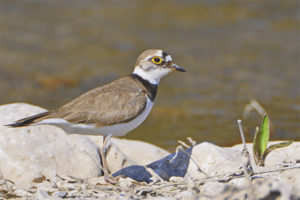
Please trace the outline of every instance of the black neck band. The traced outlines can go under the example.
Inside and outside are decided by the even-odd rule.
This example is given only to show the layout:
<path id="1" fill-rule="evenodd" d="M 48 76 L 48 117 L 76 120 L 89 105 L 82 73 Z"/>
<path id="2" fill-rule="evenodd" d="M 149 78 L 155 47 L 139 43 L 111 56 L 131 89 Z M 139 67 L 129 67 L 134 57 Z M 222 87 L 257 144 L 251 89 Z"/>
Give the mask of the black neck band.
<path id="1" fill-rule="evenodd" d="M 158 85 L 152 84 L 148 81 L 139 76 L 140 75 L 134 74 L 130 74 L 131 77 L 138 80 L 139 81 L 143 84 L 149 93 L 148 92 L 148 96 L 152 102 L 153 102 L 156 96 L 157 91 L 158 87 Z"/>

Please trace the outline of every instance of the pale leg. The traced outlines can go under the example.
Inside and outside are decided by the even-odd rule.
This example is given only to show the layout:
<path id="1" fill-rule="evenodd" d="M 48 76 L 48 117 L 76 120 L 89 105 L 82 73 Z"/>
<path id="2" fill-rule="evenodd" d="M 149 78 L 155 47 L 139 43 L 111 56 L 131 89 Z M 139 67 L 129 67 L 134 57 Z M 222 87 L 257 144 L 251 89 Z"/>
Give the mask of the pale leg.
<path id="1" fill-rule="evenodd" d="M 100 148 L 100 153 L 103 166 L 104 178 L 107 183 L 115 184 L 119 181 L 118 180 L 116 177 L 112 177 L 110 174 L 108 167 L 106 158 L 106 154 L 105 150 L 107 143 L 109 140 L 111 136 L 111 135 L 107 136 L 103 136 L 103 141 L 102 148 Z"/>

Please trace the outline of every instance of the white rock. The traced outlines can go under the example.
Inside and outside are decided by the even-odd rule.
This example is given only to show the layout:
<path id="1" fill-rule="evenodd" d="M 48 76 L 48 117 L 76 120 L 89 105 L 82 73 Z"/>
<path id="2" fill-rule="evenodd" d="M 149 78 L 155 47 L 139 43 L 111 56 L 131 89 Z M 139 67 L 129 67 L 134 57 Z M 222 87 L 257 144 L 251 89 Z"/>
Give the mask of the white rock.
<path id="1" fill-rule="evenodd" d="M 21 197 L 29 197 L 33 195 L 27 191 L 23 189 L 16 189 L 14 192 L 16 196 Z"/>
<path id="2" fill-rule="evenodd" d="M 53 192 L 57 190 L 57 188 L 53 187 L 53 184 L 47 181 L 43 181 L 42 183 L 35 184 L 35 187 L 42 190 L 49 192 Z"/>
<path id="3" fill-rule="evenodd" d="M 290 146 L 282 148 L 279 148 L 274 150 L 268 154 L 265 160 L 265 167 L 271 166 L 274 167 L 274 165 L 281 164 L 289 162 L 294 163 L 296 163 L 296 161 L 300 161 L 300 153 L 299 155 L 300 149 L 300 142 L 293 142 Z M 249 151 L 251 159 L 251 161 L 253 164 L 255 163 L 253 157 L 253 152 L 252 148 L 253 148 L 252 142 L 251 144 L 247 144 L 247 147 Z M 232 147 L 231 149 L 241 151 L 242 147 L 242 145 L 240 144 Z M 280 143 L 284 141 L 273 141 L 268 143 L 268 147 L 269 145 Z"/>
<path id="4" fill-rule="evenodd" d="M 77 189 L 75 184 L 69 183 L 65 184 L 64 185 L 64 189 L 69 190 L 76 190 Z"/>
<path id="5" fill-rule="evenodd" d="M 87 184 L 83 183 L 81 184 L 80 185 L 80 190 L 86 190 L 87 188 Z"/>
<path id="6" fill-rule="evenodd" d="M 35 194 L 36 195 L 34 195 L 36 200 L 41 200 L 50 199 L 51 198 L 49 194 L 45 191 L 40 189 L 38 189 Z"/>
<path id="7" fill-rule="evenodd" d="M 183 191 L 179 193 L 177 193 L 174 199 L 183 199 L 192 200 L 197 199 L 195 192 L 191 189 L 190 189 Z"/>
<path id="8" fill-rule="evenodd" d="M 98 152 L 97 146 L 90 140 L 87 137 L 78 135 L 67 135 L 60 129 L 53 126 L 42 125 L 18 128 L 12 128 L 4 126 L 3 125 L 12 123 L 21 118 L 45 111 L 44 109 L 27 104 L 18 103 L 16 104 L 0 105 L 0 170 L 5 178 L 12 181 L 21 186 L 30 186 L 32 180 L 41 176 L 46 168 L 53 170 L 53 174 L 62 174 L 78 178 L 88 178 L 97 176 L 101 173 L 100 158 Z"/>
<path id="9" fill-rule="evenodd" d="M 218 182 L 208 182 L 204 184 L 201 188 L 201 193 L 206 196 L 210 198 L 211 199 L 216 199 L 216 197 L 222 193 L 223 191 L 224 193 L 225 185 L 225 184 Z"/>
<path id="10" fill-rule="evenodd" d="M 193 147 L 192 156 L 195 160 L 200 168 L 210 176 L 219 175 L 238 171 L 242 163 L 242 159 L 241 152 L 243 147 L 242 145 L 238 145 L 231 147 L 222 148 L 212 144 L 204 142 Z M 257 174 L 256 177 L 261 177 L 273 184 L 271 186 L 265 183 L 264 187 L 272 187 L 267 190 L 266 196 L 270 192 L 268 191 L 276 190 L 280 191 L 282 198 L 288 197 L 291 194 L 300 195 L 300 170 L 298 167 L 297 169 L 283 170 L 279 172 L 274 171 L 269 173 Z M 267 157 L 265 163 L 265 167 L 256 166 L 253 157 L 252 144 L 247 144 L 248 152 L 249 150 L 252 166 L 255 173 L 266 171 L 272 171 L 279 168 L 288 161 L 292 164 L 294 164 L 300 160 L 300 142 L 294 142 L 293 144 L 287 147 L 277 149 L 271 152 Z M 237 187 L 245 187 L 249 186 L 249 182 L 244 178 L 230 180 L 230 183 Z M 191 160 L 186 177 L 196 177 L 200 174 L 197 170 L 194 164 L 193 165 Z M 210 191 L 210 187 L 215 185 L 206 183 L 202 188 L 208 187 L 207 191 Z M 281 142 L 275 141 L 277 142 L 270 142 L 269 145 Z"/>
<path id="11" fill-rule="evenodd" d="M 133 180 L 130 178 L 120 178 L 119 181 L 119 185 L 122 190 L 127 190 L 133 187 Z"/>
<path id="12" fill-rule="evenodd" d="M 182 177 L 175 176 L 171 177 L 169 181 L 175 183 L 180 183 L 178 184 L 183 183 L 184 183 L 187 181 Z"/>
<path id="13" fill-rule="evenodd" d="M 102 177 L 97 177 L 88 179 L 87 182 L 88 184 L 93 186 L 102 185 L 106 185 L 107 183 L 105 181 L 104 176 L 100 176 Z"/>
<path id="14" fill-rule="evenodd" d="M 67 196 L 67 192 L 65 191 L 57 191 L 53 193 L 51 197 L 56 199 L 61 198 L 65 198 Z"/>
<path id="15" fill-rule="evenodd" d="M 203 171 L 208 175 L 211 176 L 216 174 L 220 174 L 237 171 L 240 166 L 241 166 L 242 160 L 241 154 L 239 150 L 227 148 L 223 148 L 213 144 L 204 142 L 193 147 L 192 152 L 192 157 L 199 167 Z M 204 174 L 198 171 L 196 165 L 191 159 L 188 168 L 188 173 L 186 174 L 186 178 L 193 179 L 200 179 L 204 177 Z"/>

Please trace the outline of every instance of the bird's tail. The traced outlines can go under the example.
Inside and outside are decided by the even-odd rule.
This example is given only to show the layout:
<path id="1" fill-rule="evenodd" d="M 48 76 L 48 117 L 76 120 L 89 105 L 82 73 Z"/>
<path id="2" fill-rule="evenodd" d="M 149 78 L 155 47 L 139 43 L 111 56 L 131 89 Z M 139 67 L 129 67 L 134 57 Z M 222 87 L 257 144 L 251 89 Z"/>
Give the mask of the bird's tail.
<path id="1" fill-rule="evenodd" d="M 31 116 L 21 119 L 12 124 L 5 125 L 5 126 L 14 127 L 22 127 L 27 126 L 38 121 L 35 120 L 37 120 L 45 116 L 49 115 L 50 112 L 43 112 L 45 113 L 41 113 Z"/>

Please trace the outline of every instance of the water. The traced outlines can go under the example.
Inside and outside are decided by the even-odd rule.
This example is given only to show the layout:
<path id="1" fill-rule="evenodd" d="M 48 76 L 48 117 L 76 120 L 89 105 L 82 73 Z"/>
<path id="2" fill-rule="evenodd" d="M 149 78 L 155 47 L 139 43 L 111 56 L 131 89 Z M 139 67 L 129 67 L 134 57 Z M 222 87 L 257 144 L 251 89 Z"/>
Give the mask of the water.
<path id="1" fill-rule="evenodd" d="M 240 142 L 236 120 L 242 116 L 244 106 L 252 99 L 259 101 L 267 111 L 275 127 L 271 140 L 286 139 L 300 140 L 300 33 L 300 1 L 250 1 L 246 2 L 232 1 L 206 1 L 200 2 L 188 1 L 184 3 L 167 1 L 100 1 L 10 1 L 0 1 L 0 103 L 26 102 L 50 109 L 57 107 L 88 90 L 111 81 L 132 72 L 135 60 L 139 53 L 150 48 L 160 48 L 170 53 L 177 64 L 185 68 L 187 73 L 173 73 L 161 81 L 155 106 L 147 120 L 140 127 L 128 134 L 126 138 L 138 139 L 150 142 L 173 151 L 179 139 L 184 141 L 189 135 L 198 142 L 207 141 L 222 145 L 232 145 Z M 255 125 L 259 125 L 260 117 L 253 112 L 249 119 L 244 120 L 247 140 L 251 142 Z"/>

